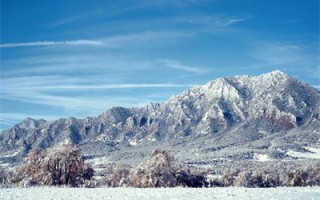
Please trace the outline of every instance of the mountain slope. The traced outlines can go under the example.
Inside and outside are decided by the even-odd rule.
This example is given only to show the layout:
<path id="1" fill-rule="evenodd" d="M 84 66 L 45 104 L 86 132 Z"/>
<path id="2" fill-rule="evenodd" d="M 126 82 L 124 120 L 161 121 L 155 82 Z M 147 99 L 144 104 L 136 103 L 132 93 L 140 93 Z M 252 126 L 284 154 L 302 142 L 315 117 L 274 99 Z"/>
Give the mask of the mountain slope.
<path id="1" fill-rule="evenodd" d="M 161 104 L 153 103 L 140 108 L 124 108 L 118 107 L 110 109 L 96 117 L 89 117 L 85 119 L 68 118 L 49 122 L 42 120 L 27 119 L 0 134 L 0 155 L 2 162 L 8 162 L 19 161 L 31 148 L 45 148 L 63 142 L 69 142 L 80 145 L 87 156 L 98 156 L 107 155 L 112 160 L 121 160 L 125 159 L 126 152 L 131 151 L 128 155 L 138 157 L 150 148 L 157 146 L 170 149 L 177 152 L 183 160 L 188 160 L 197 151 L 198 160 L 206 160 L 219 157 L 246 158 L 252 158 L 252 152 L 272 153 L 277 155 L 290 149 L 303 150 L 303 145 L 320 146 L 320 92 L 313 88 L 279 71 L 273 72 L 254 77 L 246 76 L 239 76 L 227 78 L 221 78 L 210 82 L 205 85 L 192 88 L 176 96 Z"/>

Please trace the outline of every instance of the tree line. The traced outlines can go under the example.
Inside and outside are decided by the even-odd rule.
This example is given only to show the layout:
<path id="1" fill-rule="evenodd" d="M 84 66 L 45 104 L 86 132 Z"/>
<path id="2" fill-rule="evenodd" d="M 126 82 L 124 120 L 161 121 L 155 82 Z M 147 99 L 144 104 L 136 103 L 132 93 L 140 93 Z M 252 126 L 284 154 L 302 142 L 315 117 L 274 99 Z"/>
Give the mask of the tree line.
<path id="1" fill-rule="evenodd" d="M 230 186 L 249 187 L 266 187 L 289 186 L 311 186 L 320 185 L 320 161 L 315 161 L 308 164 L 300 165 L 293 164 L 263 165 L 238 165 L 235 163 L 226 167 L 212 178 L 208 178 L 208 173 L 212 173 L 212 169 L 199 171 L 188 166 L 177 163 L 173 156 L 168 151 L 157 149 L 153 150 L 149 159 L 135 166 L 124 164 L 113 164 L 104 168 L 103 172 L 95 172 L 92 166 L 86 163 L 80 149 L 77 146 L 69 144 L 62 144 L 42 151 L 36 150 L 32 150 L 27 156 L 22 164 L 13 171 L 0 167 L 0 185 L 3 187 L 20 186 L 24 187 L 35 186 L 59 186 L 82 187 L 133 187 L 146 188 L 150 187 L 154 188 L 163 187 L 226 187 Z"/>

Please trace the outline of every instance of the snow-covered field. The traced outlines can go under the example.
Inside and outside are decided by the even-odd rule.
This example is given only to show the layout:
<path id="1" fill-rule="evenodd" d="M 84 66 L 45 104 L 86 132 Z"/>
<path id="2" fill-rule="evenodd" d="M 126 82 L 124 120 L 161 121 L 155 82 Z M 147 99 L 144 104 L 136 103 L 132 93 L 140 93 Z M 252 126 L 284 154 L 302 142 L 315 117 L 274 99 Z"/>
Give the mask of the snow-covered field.
<path id="1" fill-rule="evenodd" d="M 259 200 L 263 199 L 300 200 L 300 199 L 307 200 L 315 200 L 320 199 L 320 187 L 304 187 L 300 188 L 296 187 L 288 188 L 283 187 L 277 188 L 238 188 L 234 187 L 224 188 L 167 188 L 153 189 L 123 188 L 96 188 L 92 189 L 76 188 L 54 188 L 47 187 L 43 188 L 24 188 L 4 189 L 0 189 L 0 199 L 10 199 L 14 200 L 18 199 L 29 200 L 34 200 L 38 199 L 45 200 L 73 199 L 78 200 L 94 199 L 137 200 L 144 200 L 148 199 L 153 200 L 168 200 L 172 199 L 177 200 L 220 199 L 255 199 Z"/>

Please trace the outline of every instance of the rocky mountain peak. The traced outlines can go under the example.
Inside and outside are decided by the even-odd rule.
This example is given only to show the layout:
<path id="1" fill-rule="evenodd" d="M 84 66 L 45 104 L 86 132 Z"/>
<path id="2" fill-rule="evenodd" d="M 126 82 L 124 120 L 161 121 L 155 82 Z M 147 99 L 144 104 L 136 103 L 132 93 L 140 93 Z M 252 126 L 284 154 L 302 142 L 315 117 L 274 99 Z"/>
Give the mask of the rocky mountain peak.
<path id="1" fill-rule="evenodd" d="M 263 74 L 257 77 L 256 81 L 258 81 L 269 86 L 285 83 L 287 80 L 292 79 L 294 79 L 284 73 L 278 70 L 276 70 L 269 73 Z"/>
<path id="2" fill-rule="evenodd" d="M 279 70 L 275 70 L 273 71 L 265 74 L 269 74 L 275 76 L 287 76 L 285 77 L 289 76 L 285 73 Z"/>
<path id="3" fill-rule="evenodd" d="M 17 125 L 20 125 L 21 128 L 25 128 L 28 129 L 32 128 L 36 128 L 43 125 L 46 121 L 41 119 L 39 120 L 34 119 L 30 118 L 27 118 L 23 120 Z"/>
<path id="4" fill-rule="evenodd" d="M 242 147 L 251 145 L 257 141 L 266 149 L 281 148 L 287 149 L 293 145 L 301 144 L 315 145 L 320 142 L 320 108 L 320 92 L 313 88 L 291 77 L 280 71 L 275 71 L 259 76 L 242 76 L 219 78 L 204 85 L 191 88 L 178 95 L 174 96 L 164 103 L 151 103 L 141 108 L 130 108 L 114 107 L 96 117 L 90 117 L 80 120 L 74 118 L 62 119 L 50 122 L 39 120 L 27 119 L 10 129 L 0 133 L 0 152 L 13 151 L 20 149 L 16 155 L 24 155 L 32 148 L 44 148 L 58 144 L 64 141 L 68 141 L 80 145 L 85 153 L 95 156 L 121 149 L 125 151 L 132 147 L 142 147 L 166 144 L 187 146 L 194 140 L 202 142 L 195 144 L 199 149 L 206 148 L 203 144 L 210 145 L 216 144 L 217 148 L 237 145 Z M 279 137 L 283 141 L 287 141 L 287 137 L 292 139 L 286 144 L 278 143 Z M 303 140 L 299 134 L 304 132 Z M 299 142 L 292 138 L 300 138 Z M 273 138 L 277 134 L 278 138 Z"/>

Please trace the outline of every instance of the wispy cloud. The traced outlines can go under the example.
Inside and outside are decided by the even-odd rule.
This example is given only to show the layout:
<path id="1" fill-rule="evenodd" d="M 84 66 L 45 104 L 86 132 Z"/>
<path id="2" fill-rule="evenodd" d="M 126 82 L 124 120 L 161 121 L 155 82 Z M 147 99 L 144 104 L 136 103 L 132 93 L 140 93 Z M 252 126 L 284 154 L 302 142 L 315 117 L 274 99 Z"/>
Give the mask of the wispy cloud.
<path id="1" fill-rule="evenodd" d="M 160 88 L 183 87 L 188 87 L 195 86 L 192 84 L 184 84 L 162 83 L 118 83 L 114 84 L 109 82 L 111 80 L 104 80 L 104 76 L 100 77 L 94 76 L 95 77 L 88 76 L 85 78 L 81 77 L 77 77 L 59 76 L 45 75 L 47 76 L 28 76 L 18 77 L 2 78 L 2 83 L 0 93 L 11 93 L 15 91 L 27 90 L 37 92 L 47 92 L 51 90 L 80 90 L 103 89 L 120 89 L 143 88 Z M 102 81 L 109 83 L 97 83 Z"/>
<path id="2" fill-rule="evenodd" d="M 126 34 L 108 37 L 106 37 L 102 39 L 103 43 L 107 46 L 120 48 L 121 47 L 126 47 L 139 46 L 139 48 L 141 48 L 147 46 L 152 46 L 153 48 L 158 45 L 168 44 L 164 41 L 169 41 L 173 39 L 176 39 L 190 37 L 194 34 L 190 32 L 171 31 L 163 30 L 165 31 L 159 30 L 161 31 L 146 31 L 135 33 Z"/>
<path id="3" fill-rule="evenodd" d="M 51 23 L 46 27 L 51 28 L 55 28 L 61 26 L 69 25 L 74 23 L 92 21 L 92 19 L 108 19 L 109 17 L 118 16 L 122 14 L 128 13 L 140 10 L 145 8 L 149 6 L 148 1 L 137 1 L 131 2 L 115 1 L 111 3 L 106 1 L 104 2 L 92 2 L 88 3 L 88 8 L 87 10 L 83 10 L 78 14 L 74 14 L 72 11 L 70 16 L 63 16 L 63 18 L 59 19 L 58 20 Z"/>
<path id="4" fill-rule="evenodd" d="M 248 19 L 244 18 L 227 18 L 229 19 L 225 19 L 221 21 L 219 22 L 221 23 L 217 23 L 223 26 L 226 26 L 240 22 L 246 21 Z"/>
<path id="5" fill-rule="evenodd" d="M 26 47 L 45 46 L 98 46 L 106 48 L 125 48 L 134 46 L 139 45 L 139 47 L 151 46 L 150 41 L 153 41 L 152 45 L 153 47 L 158 44 L 163 44 L 163 42 L 168 40 L 180 38 L 188 37 L 192 36 L 192 33 L 175 31 L 143 31 L 145 32 L 132 33 L 113 36 L 103 37 L 99 39 L 95 40 L 78 40 L 56 41 L 39 41 L 20 43 L 10 43 L 0 44 L 0 48 Z"/>
<path id="6" fill-rule="evenodd" d="M 60 26 L 86 21 L 90 21 L 93 19 L 104 19 L 102 25 L 105 25 L 104 21 L 112 17 L 122 15 L 126 13 L 139 12 L 143 12 L 146 10 L 152 9 L 162 10 L 166 13 L 168 7 L 178 9 L 184 9 L 187 7 L 191 7 L 209 4 L 213 3 L 206 0 L 165 0 L 155 1 L 141 0 L 143 1 L 127 2 L 122 2 L 104 3 L 99 2 L 98 4 L 90 3 L 91 10 L 89 11 L 83 10 L 80 14 L 76 14 L 69 16 L 63 16 L 65 17 L 52 23 L 47 27 L 54 28 Z M 245 18 L 235 17 L 232 18 L 216 16 L 197 16 L 197 12 L 191 11 L 190 15 L 196 15 L 194 16 L 184 16 L 178 17 L 182 20 L 175 21 L 175 17 L 169 18 L 165 18 L 161 17 L 160 21 L 164 20 L 168 23 L 183 21 L 186 22 L 185 19 L 188 19 L 188 22 L 195 23 L 213 24 L 228 25 L 241 21 L 245 21 Z M 152 18 L 151 20 L 147 19 L 143 19 L 143 23 L 137 19 L 116 20 L 118 24 L 121 23 L 120 27 L 127 26 L 131 26 L 132 22 L 138 20 L 140 25 L 145 24 L 151 25 L 157 23 L 158 18 Z M 104 12 L 100 12 L 103 8 Z M 123 23 L 121 22 L 126 21 Z"/>
<path id="7" fill-rule="evenodd" d="M 0 112 L 0 127 L 1 125 L 6 126 L 11 126 L 17 123 L 17 121 L 28 118 L 39 119 L 53 120 L 57 119 L 63 116 L 55 115 L 39 115 L 35 114 L 21 113 L 6 113 L 2 112 L 1 114 Z"/>
<path id="8" fill-rule="evenodd" d="M 79 21 L 85 19 L 87 16 L 88 18 L 88 13 L 83 14 L 83 13 L 80 15 L 72 16 L 65 18 L 59 20 L 54 22 L 54 23 L 49 24 L 47 27 L 50 28 L 55 28 L 55 27 L 67 25 L 71 23 Z"/>
<path id="9" fill-rule="evenodd" d="M 316 49 L 319 47 L 314 43 L 310 43 L 293 41 L 289 42 L 285 41 L 270 41 L 264 42 L 256 43 L 251 51 L 251 55 L 255 63 L 250 67 L 257 70 L 262 69 L 267 70 L 272 70 L 279 69 L 289 73 L 295 74 L 295 77 L 301 80 L 306 81 L 310 83 L 317 84 L 319 80 L 320 73 L 319 56 Z"/>
<path id="10" fill-rule="evenodd" d="M 116 56 L 97 52 L 91 53 L 90 52 L 74 53 L 65 52 L 63 55 L 55 54 L 47 54 L 39 56 L 32 56 L 20 59 L 3 61 L 1 65 L 9 70 L 2 71 L 2 76 L 7 77 L 24 76 L 28 75 L 32 76 L 43 75 L 69 75 L 73 73 L 73 77 L 81 74 L 85 76 L 95 74 L 95 76 L 104 76 L 105 79 L 113 81 L 115 79 L 122 79 L 118 76 L 117 78 L 113 78 L 117 74 L 124 76 L 133 71 L 146 70 L 153 66 L 151 62 L 132 59 L 130 57 Z M 68 76 L 68 80 L 73 78 Z"/>
<path id="11" fill-rule="evenodd" d="M 214 16 L 208 15 L 210 16 L 197 16 L 181 17 L 177 18 L 176 21 L 181 23 L 185 23 L 194 24 L 211 26 L 216 27 L 220 27 L 229 26 L 236 23 L 242 22 L 247 20 L 247 18 L 241 17 L 228 17 Z"/>
<path id="12" fill-rule="evenodd" d="M 48 76 L 41 77 L 40 75 L 35 77 L 26 77 L 6 78 L 3 80 L 0 92 L 0 99 L 4 100 L 4 99 L 55 107 L 61 108 L 70 112 L 96 111 L 101 111 L 105 108 L 113 106 L 125 106 L 129 107 L 143 104 L 153 100 L 147 96 L 137 95 L 131 91 L 134 89 L 161 88 L 187 88 L 193 86 L 192 84 L 151 83 L 144 83 L 138 84 L 134 83 L 130 84 L 129 83 L 123 84 L 87 84 L 87 80 L 79 79 L 65 79 L 64 77 Z M 102 94 L 100 93 L 97 94 L 93 91 L 100 90 L 108 90 L 127 89 L 132 92 L 123 93 L 119 96 L 115 96 L 106 92 Z M 72 94 L 68 94 L 71 90 Z"/>
<path id="13" fill-rule="evenodd" d="M 155 93 L 144 94 L 136 95 L 138 94 L 123 93 L 120 95 L 113 95 L 106 92 L 97 94 L 93 92 L 86 93 L 82 91 L 78 92 L 72 91 L 70 95 L 65 95 L 59 91 L 56 93 L 51 91 L 33 88 L 29 90 L 10 90 L 2 91 L 0 98 L 2 100 L 9 100 L 19 102 L 30 107 L 36 108 L 40 106 L 49 110 L 49 111 L 54 110 L 60 111 L 61 116 L 59 116 L 48 114 L 37 115 L 36 113 L 42 111 L 24 110 L 20 110 L 24 114 L 16 115 L 10 115 L 2 112 L 0 115 L 0 124 L 4 127 L 9 127 L 27 117 L 36 118 L 41 118 L 47 120 L 56 119 L 62 117 L 76 116 L 82 118 L 89 116 L 95 116 L 107 109 L 115 106 L 132 107 L 143 106 L 150 102 L 159 102 L 159 100 L 164 101 L 163 97 L 168 94 L 158 93 L 157 89 Z"/>
<path id="14" fill-rule="evenodd" d="M 12 43 L 0 44 L 0 48 L 20 47 L 24 47 L 41 46 L 53 46 L 64 45 L 83 46 L 99 46 L 103 44 L 101 41 L 93 40 L 70 40 L 68 41 L 37 41 L 33 42 L 17 43 Z"/>
<path id="15" fill-rule="evenodd" d="M 103 85 L 61 85 L 41 86 L 32 86 L 28 87 L 24 86 L 15 88 L 9 87 L 6 89 L 11 90 L 47 90 L 45 91 L 52 90 L 89 90 L 96 89 L 94 90 L 107 89 L 124 89 L 145 88 L 161 88 L 182 87 L 191 87 L 195 85 L 193 84 L 107 84 Z"/>
<path id="16" fill-rule="evenodd" d="M 167 59 L 159 59 L 159 62 L 164 64 L 166 66 L 173 69 L 183 70 L 183 71 L 195 73 L 201 73 L 205 72 L 205 69 L 198 67 L 194 67 L 182 64 L 180 61 Z"/>
<path id="17" fill-rule="evenodd" d="M 314 67 L 319 60 L 318 56 L 313 53 L 313 51 L 310 51 L 310 47 L 297 44 L 288 43 L 282 42 L 265 42 L 256 44 L 252 52 L 253 57 L 265 62 L 265 64 L 274 65 L 301 65 L 308 66 L 312 65 Z"/>

